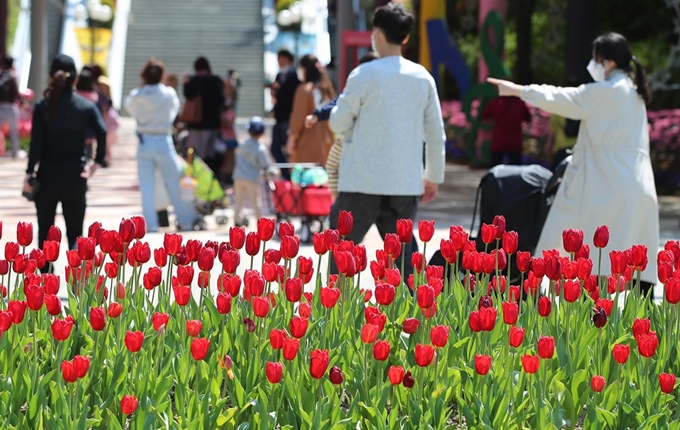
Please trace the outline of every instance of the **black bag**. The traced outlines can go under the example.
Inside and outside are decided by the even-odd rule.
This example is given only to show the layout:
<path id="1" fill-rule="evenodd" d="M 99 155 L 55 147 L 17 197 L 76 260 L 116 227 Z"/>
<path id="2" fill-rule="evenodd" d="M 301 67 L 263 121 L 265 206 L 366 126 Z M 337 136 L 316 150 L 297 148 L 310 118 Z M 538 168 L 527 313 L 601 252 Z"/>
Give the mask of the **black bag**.
<path id="1" fill-rule="evenodd" d="M 564 129 L 564 133 L 566 137 L 573 138 L 578 136 L 580 125 L 580 120 L 578 120 L 566 119 L 566 121 Z"/>
<path id="2" fill-rule="evenodd" d="M 565 170 L 571 158 L 570 156 L 553 172 L 539 165 L 519 166 L 500 165 L 493 168 L 482 178 L 478 187 L 472 224 L 470 231 L 474 231 L 478 208 L 480 221 L 477 235 L 475 239 L 478 251 L 484 251 L 485 245 L 481 239 L 481 224 L 492 224 L 495 215 L 503 215 L 506 220 L 506 231 L 517 231 L 519 237 L 518 250 L 523 251 L 534 252 L 544 224 Z M 512 259 L 511 270 L 511 282 L 518 283 L 520 275 L 515 265 L 515 259 Z M 445 261 L 438 250 L 430 261 L 430 265 L 445 265 Z"/>
<path id="3" fill-rule="evenodd" d="M 13 85 L 14 78 L 11 72 L 7 71 L 2 71 L 0 74 L 0 102 L 14 102 L 16 98 L 16 91 L 15 89 L 16 85 Z"/>

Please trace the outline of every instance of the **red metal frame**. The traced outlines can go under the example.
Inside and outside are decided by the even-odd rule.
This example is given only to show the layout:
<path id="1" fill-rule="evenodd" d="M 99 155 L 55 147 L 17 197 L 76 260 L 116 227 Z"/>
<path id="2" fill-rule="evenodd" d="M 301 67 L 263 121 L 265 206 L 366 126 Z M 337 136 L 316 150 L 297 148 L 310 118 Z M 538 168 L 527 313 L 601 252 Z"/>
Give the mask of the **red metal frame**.
<path id="1" fill-rule="evenodd" d="M 342 33 L 341 45 L 340 82 L 340 88 L 343 89 L 345 85 L 347 77 L 351 71 L 358 65 L 357 50 L 363 48 L 372 48 L 371 37 L 371 31 L 366 31 L 344 30 Z M 348 59 L 348 50 L 352 48 L 352 54 Z"/>

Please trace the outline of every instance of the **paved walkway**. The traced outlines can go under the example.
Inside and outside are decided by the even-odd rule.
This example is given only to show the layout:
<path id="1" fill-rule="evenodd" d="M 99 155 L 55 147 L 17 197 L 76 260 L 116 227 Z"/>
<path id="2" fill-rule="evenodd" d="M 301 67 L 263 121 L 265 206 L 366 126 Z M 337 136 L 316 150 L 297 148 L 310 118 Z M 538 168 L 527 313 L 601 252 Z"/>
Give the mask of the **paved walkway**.
<path id="1" fill-rule="evenodd" d="M 88 204 L 85 223 L 86 228 L 94 221 L 99 221 L 108 229 L 117 228 L 121 218 L 141 214 L 141 203 L 137 177 L 137 168 L 135 159 L 136 143 L 133 121 L 124 118 L 120 130 L 119 144 L 113 148 L 113 160 L 110 168 L 99 170 L 89 183 Z M 435 219 L 437 228 L 433 242 L 438 245 L 440 239 L 448 236 L 448 227 L 454 223 L 469 228 L 472 216 L 476 188 L 485 170 L 471 170 L 466 166 L 448 164 L 446 172 L 447 183 L 442 186 L 436 200 L 420 207 L 419 214 L 420 219 Z M 36 222 L 34 205 L 21 197 L 21 187 L 27 160 L 13 160 L 9 158 L 0 158 L 0 218 L 4 226 L 0 241 L 0 249 L 4 249 L 4 242 L 15 239 L 16 224 L 21 221 Z M 680 210 L 680 197 L 661 197 L 660 202 L 661 236 L 663 241 L 670 238 L 680 239 L 680 226 L 677 221 Z M 217 226 L 213 217 L 207 217 L 209 231 L 185 233 L 185 238 L 226 240 L 230 223 L 225 226 Z M 365 240 L 369 258 L 383 245 L 376 228 L 372 228 Z M 164 231 L 146 235 L 152 249 L 161 245 Z M 312 246 L 302 246 L 300 254 L 313 256 Z M 57 264 L 58 273 L 63 273 L 64 257 Z M 64 230 L 63 220 L 59 214 L 57 224 Z M 243 136 L 246 132 L 241 125 L 239 135 Z M 428 255 L 435 251 L 433 246 L 428 249 Z M 231 212 L 228 208 L 227 213 L 231 221 Z M 37 225 L 34 230 L 37 236 Z"/>

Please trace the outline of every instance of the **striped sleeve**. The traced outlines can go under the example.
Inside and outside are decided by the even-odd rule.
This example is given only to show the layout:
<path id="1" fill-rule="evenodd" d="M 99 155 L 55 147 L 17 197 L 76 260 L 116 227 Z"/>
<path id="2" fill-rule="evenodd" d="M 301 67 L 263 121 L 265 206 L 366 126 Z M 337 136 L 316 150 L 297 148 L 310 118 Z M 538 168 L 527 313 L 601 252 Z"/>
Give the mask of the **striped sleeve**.
<path id="1" fill-rule="evenodd" d="M 337 193 L 338 185 L 338 177 L 340 160 L 342 152 L 342 140 L 336 140 L 332 146 L 329 152 L 325 167 L 328 175 L 328 188 L 333 192 Z"/>

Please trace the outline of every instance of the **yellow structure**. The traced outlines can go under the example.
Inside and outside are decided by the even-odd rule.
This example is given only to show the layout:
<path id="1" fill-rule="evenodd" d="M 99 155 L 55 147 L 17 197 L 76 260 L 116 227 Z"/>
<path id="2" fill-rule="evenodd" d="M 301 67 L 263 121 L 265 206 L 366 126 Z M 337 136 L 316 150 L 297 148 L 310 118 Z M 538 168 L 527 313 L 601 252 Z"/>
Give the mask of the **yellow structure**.
<path id="1" fill-rule="evenodd" d="M 436 19 L 445 19 L 446 15 L 446 0 L 421 0 L 420 5 L 420 15 L 419 32 L 420 38 L 419 63 L 429 70 L 431 70 L 431 63 L 428 37 L 426 24 L 429 20 Z"/>

